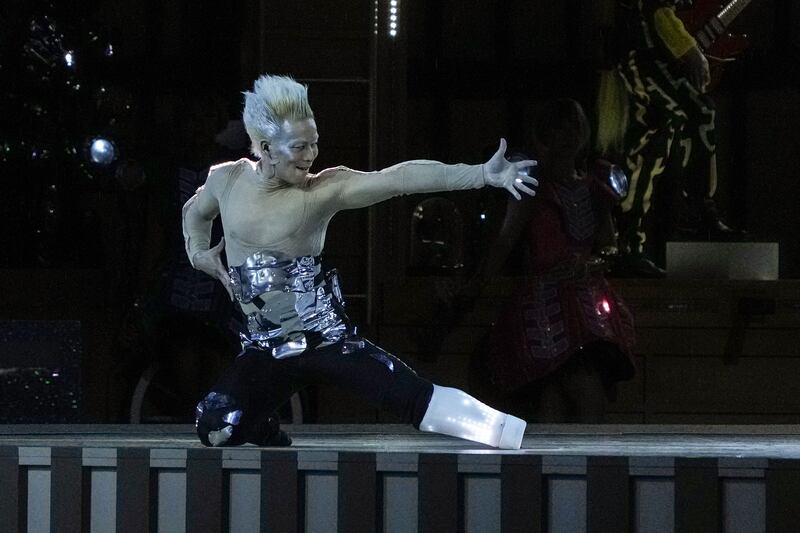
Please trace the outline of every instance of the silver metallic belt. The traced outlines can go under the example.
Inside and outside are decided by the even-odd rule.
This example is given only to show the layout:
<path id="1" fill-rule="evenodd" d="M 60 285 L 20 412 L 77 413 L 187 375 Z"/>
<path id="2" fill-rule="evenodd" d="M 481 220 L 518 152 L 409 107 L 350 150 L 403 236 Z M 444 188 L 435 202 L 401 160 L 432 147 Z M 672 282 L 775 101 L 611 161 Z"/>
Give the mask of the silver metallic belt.
<path id="1" fill-rule="evenodd" d="M 308 256 L 286 259 L 267 251 L 260 251 L 248 257 L 243 264 L 229 269 L 234 294 L 246 317 L 246 330 L 240 333 L 242 349 L 255 348 L 270 352 L 277 359 L 299 355 L 310 348 L 332 344 L 346 337 L 348 330 L 343 300 L 336 271 L 323 272 L 319 257 Z"/>

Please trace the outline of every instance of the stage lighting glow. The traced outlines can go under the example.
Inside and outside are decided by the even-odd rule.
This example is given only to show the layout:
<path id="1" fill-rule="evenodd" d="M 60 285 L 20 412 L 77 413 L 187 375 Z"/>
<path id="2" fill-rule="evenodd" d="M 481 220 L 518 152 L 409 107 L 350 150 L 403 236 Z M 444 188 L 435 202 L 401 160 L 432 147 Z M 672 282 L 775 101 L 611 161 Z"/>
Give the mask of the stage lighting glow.
<path id="1" fill-rule="evenodd" d="M 623 199 L 627 194 L 629 185 L 627 177 L 623 170 L 618 165 L 612 165 L 609 177 L 609 183 L 613 190 Z"/>
<path id="2" fill-rule="evenodd" d="M 395 37 L 397 35 L 399 27 L 399 0 L 389 0 L 389 30 L 388 32 L 391 37 Z"/>
<path id="3" fill-rule="evenodd" d="M 598 316 L 607 315 L 611 313 L 611 305 L 608 299 L 603 297 L 597 302 L 596 307 L 596 312 Z"/>
<path id="4" fill-rule="evenodd" d="M 92 140 L 89 146 L 89 158 L 92 163 L 103 166 L 106 166 L 112 163 L 117 157 L 117 151 L 115 145 L 111 141 L 99 137 Z"/>
<path id="5" fill-rule="evenodd" d="M 67 67 L 73 67 L 75 63 L 75 57 L 73 52 L 71 51 L 67 51 L 64 55 L 64 60 Z"/>

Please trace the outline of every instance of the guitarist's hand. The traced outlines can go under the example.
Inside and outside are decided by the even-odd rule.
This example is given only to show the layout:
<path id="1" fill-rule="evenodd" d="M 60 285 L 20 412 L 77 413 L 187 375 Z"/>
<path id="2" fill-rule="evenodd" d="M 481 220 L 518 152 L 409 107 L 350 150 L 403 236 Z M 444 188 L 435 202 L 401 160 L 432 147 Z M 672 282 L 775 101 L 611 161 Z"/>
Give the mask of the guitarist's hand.
<path id="1" fill-rule="evenodd" d="M 695 46 L 683 55 L 680 60 L 684 73 L 691 84 L 701 92 L 705 93 L 710 81 L 710 72 L 708 60 L 699 48 Z"/>

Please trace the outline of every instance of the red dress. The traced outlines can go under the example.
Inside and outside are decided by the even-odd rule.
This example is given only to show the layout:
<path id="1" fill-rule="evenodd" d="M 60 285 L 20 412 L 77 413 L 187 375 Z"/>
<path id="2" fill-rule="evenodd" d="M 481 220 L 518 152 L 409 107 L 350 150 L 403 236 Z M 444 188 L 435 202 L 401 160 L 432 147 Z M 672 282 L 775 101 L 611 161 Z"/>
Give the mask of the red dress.
<path id="1" fill-rule="evenodd" d="M 600 272 L 588 272 L 580 266 L 591 253 L 601 211 L 610 208 L 614 201 L 613 194 L 595 177 L 588 175 L 568 185 L 558 184 L 543 180 L 534 201 L 533 212 L 522 236 L 531 251 L 525 265 L 526 282 L 500 316 L 493 330 L 487 362 L 492 380 L 497 387 L 506 392 L 511 392 L 549 376 L 580 351 L 586 357 L 603 358 L 597 361 L 608 383 L 631 378 L 634 371 L 632 355 L 634 331 L 631 313 Z M 600 345 L 611 349 L 593 350 Z M 564 265 L 578 265 L 575 269 Z"/>

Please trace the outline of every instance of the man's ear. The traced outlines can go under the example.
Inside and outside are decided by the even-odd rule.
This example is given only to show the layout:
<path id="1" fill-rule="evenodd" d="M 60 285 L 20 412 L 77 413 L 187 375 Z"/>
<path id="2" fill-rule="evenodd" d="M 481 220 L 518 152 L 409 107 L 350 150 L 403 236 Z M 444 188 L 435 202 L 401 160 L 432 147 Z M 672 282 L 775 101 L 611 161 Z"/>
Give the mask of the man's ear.
<path id="1" fill-rule="evenodd" d="M 271 152 L 269 143 L 265 140 L 261 140 L 261 148 L 264 155 L 268 162 L 275 165 L 278 161 L 277 157 Z"/>

